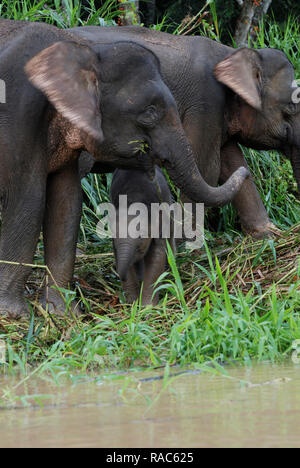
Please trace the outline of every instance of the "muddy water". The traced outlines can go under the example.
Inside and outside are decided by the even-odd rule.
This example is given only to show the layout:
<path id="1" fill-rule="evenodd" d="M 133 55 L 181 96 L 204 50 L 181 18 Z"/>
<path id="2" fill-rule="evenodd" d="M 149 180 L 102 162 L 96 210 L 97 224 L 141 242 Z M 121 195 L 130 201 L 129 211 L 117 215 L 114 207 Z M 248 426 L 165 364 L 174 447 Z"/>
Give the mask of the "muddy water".
<path id="1" fill-rule="evenodd" d="M 246 368 L 229 368 L 227 377 L 205 373 L 192 375 L 186 374 L 174 377 L 165 385 L 160 372 L 134 373 L 112 377 L 99 375 L 96 379 L 76 377 L 76 384 L 65 383 L 58 387 L 44 380 L 29 381 L 13 390 L 16 381 L 0 378 L 1 390 L 11 388 L 5 399 L 15 408 L 0 410 L 0 447 L 192 447 L 300 447 L 300 366 L 273 366 L 269 364 Z M 36 399 L 29 396 L 38 394 L 49 395 L 43 402 L 43 407 L 39 407 Z M 23 408 L 16 398 L 18 395 L 26 398 L 29 408 Z"/>

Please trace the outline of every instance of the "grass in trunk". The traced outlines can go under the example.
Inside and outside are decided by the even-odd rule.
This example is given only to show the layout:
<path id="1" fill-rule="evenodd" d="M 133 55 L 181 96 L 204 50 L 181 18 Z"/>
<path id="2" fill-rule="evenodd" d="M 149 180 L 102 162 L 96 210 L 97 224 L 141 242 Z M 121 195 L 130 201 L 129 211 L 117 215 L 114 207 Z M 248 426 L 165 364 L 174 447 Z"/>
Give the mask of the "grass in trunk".
<path id="1" fill-rule="evenodd" d="M 158 307 L 142 307 L 137 303 L 132 306 L 124 304 L 114 265 L 112 253 L 93 254 L 81 253 L 77 258 L 76 266 L 77 288 L 87 311 L 86 317 L 78 319 L 51 317 L 48 313 L 40 316 L 32 313 L 31 320 L 14 321 L 0 318 L 0 339 L 4 339 L 8 345 L 8 362 L 3 368 L 12 371 L 15 367 L 25 373 L 34 366 L 41 365 L 41 370 L 53 372 L 70 372 L 109 367 L 120 368 L 138 366 L 159 366 L 167 364 L 178 364 L 203 363 L 211 360 L 248 362 L 253 360 L 283 361 L 290 353 L 293 341 L 300 338 L 300 267 L 299 263 L 300 241 L 300 223 L 283 234 L 278 239 L 255 242 L 248 238 L 225 243 L 222 239 L 207 242 L 205 250 L 178 253 L 177 265 L 169 251 L 170 272 L 163 278 L 164 296 Z M 35 273 L 30 284 L 40 284 L 40 277 Z M 209 249 L 213 242 L 215 248 Z"/>

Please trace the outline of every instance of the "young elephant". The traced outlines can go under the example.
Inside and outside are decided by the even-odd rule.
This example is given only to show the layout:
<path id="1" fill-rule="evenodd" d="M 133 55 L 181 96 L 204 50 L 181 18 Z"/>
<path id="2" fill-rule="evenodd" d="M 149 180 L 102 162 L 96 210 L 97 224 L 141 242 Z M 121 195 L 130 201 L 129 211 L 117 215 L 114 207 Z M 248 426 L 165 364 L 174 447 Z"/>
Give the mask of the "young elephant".
<path id="1" fill-rule="evenodd" d="M 286 55 L 281 51 L 269 48 L 257 50 L 243 48 L 238 50 L 201 36 L 178 36 L 141 27 L 103 28 L 95 26 L 73 28 L 71 32 L 92 42 L 101 41 L 132 40 L 152 50 L 160 59 L 162 76 L 176 100 L 184 130 L 192 146 L 198 167 L 206 182 L 212 185 L 225 182 L 239 166 L 248 166 L 239 144 L 258 150 L 268 150 L 275 149 L 282 152 L 291 162 L 300 194 L 300 90 L 297 86 L 293 68 Z M 271 234 L 274 229 L 252 178 L 248 178 L 232 201 L 239 215 L 244 232 L 259 238 Z M 97 173 L 97 162 L 93 170 Z"/>
<path id="2" fill-rule="evenodd" d="M 151 217 L 151 205 L 165 203 L 172 205 L 172 196 L 166 180 L 161 170 L 156 168 L 154 180 L 150 180 L 149 176 L 144 172 L 138 171 L 116 170 L 114 174 L 111 189 L 111 200 L 117 210 L 117 221 L 116 238 L 113 239 L 117 270 L 120 277 L 128 301 L 133 302 L 139 298 L 142 289 L 141 301 L 143 305 L 151 304 L 156 305 L 158 301 L 158 293 L 153 297 L 154 290 L 153 285 L 166 268 L 166 239 L 162 237 L 162 228 L 163 216 Z M 141 225 L 145 227 L 140 229 L 141 235 L 137 238 L 133 238 L 128 235 L 129 227 L 135 216 L 129 215 L 127 209 L 122 210 L 119 203 L 120 195 L 127 195 L 127 203 L 128 207 L 134 203 L 142 203 L 147 209 L 147 213 L 143 213 L 148 217 L 142 220 Z M 170 235 L 168 240 L 175 253 L 174 229 L 170 218 Z M 119 227 L 124 228 L 124 223 L 127 228 L 127 237 L 121 238 Z M 159 232 L 159 238 L 151 237 L 151 227 L 153 232 Z"/>

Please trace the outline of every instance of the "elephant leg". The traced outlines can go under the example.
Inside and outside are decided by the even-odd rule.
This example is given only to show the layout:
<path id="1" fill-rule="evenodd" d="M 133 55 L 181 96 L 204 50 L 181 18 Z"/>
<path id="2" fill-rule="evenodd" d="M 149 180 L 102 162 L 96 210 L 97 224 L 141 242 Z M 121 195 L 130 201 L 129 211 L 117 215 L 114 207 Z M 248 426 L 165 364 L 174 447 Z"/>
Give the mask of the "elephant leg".
<path id="1" fill-rule="evenodd" d="M 128 272 L 127 279 L 126 281 L 122 281 L 122 285 L 123 289 L 125 292 L 126 299 L 128 303 L 132 303 L 136 301 L 139 297 L 140 293 L 140 286 L 141 282 L 138 278 L 135 266 L 133 265 L 134 266 L 130 267 Z"/>
<path id="2" fill-rule="evenodd" d="M 54 287 L 55 283 L 59 288 L 70 289 L 73 276 L 76 252 L 76 247 L 81 216 L 82 200 L 82 193 L 77 161 L 57 173 L 48 176 L 47 189 L 46 209 L 43 226 L 43 231 L 45 254 L 45 261 L 53 277 L 48 277 L 48 285 L 45 286 L 43 293 L 43 304 L 48 306 L 50 310 L 58 314 L 64 314 L 65 310 L 65 303 L 59 291 Z M 75 300 L 72 307 L 76 307 Z"/>
<path id="3" fill-rule="evenodd" d="M 207 108 L 204 113 L 199 114 L 191 111 L 185 115 L 183 123 L 184 129 L 193 149 L 197 164 L 200 172 L 207 183 L 212 186 L 217 186 L 220 174 L 220 150 L 222 135 L 221 129 L 223 124 L 223 115 L 220 106 Z M 191 209 L 193 220 L 192 228 L 196 231 L 196 204 L 182 191 L 180 197 L 182 204 L 192 204 Z M 178 246 L 183 242 L 196 240 L 194 239 L 187 239 L 183 231 L 182 238 L 176 237 L 176 245 Z M 198 109 L 202 108 L 202 104 L 198 102 Z M 216 112 L 217 108 L 221 112 Z M 187 205 L 184 210 L 188 210 Z"/>
<path id="4" fill-rule="evenodd" d="M 143 290 L 142 297 L 142 304 L 145 305 L 151 304 L 156 306 L 159 300 L 159 296 L 158 292 L 153 298 L 154 284 L 162 273 L 166 270 L 166 262 L 167 258 L 166 253 L 166 243 L 164 239 L 154 239 L 149 249 L 145 258 L 145 270 Z"/>
<path id="5" fill-rule="evenodd" d="M 272 231 L 277 228 L 271 223 L 266 210 L 260 197 L 252 177 L 246 180 L 245 180 L 239 192 L 234 199 L 233 203 L 239 215 L 243 231 L 247 234 L 259 239 L 270 235 Z M 237 144 L 233 142 L 230 142 L 221 149 L 221 170 L 220 181 L 223 182 L 227 180 L 238 167 L 243 166 L 249 168 L 241 150 Z"/>
<path id="6" fill-rule="evenodd" d="M 32 264 L 35 251 L 41 228 L 45 205 L 46 174 L 43 170 L 37 171 L 35 166 L 30 173 L 29 169 L 26 173 L 26 178 L 16 170 L 10 181 L 6 181 L 5 189 L 2 193 L 2 225 L 0 246 L 0 315 L 7 315 L 14 318 L 17 318 L 28 313 L 27 306 L 24 297 L 25 284 L 31 271 L 30 267 L 9 264 L 1 262 L 13 262 L 27 264 Z"/>

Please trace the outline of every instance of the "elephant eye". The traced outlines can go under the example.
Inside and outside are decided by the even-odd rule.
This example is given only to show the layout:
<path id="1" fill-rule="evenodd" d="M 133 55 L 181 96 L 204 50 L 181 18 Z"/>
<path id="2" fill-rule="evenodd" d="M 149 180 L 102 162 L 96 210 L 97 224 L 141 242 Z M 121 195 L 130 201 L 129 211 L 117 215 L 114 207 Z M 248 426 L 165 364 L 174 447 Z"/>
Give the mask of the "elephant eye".
<path id="1" fill-rule="evenodd" d="M 155 106 L 151 105 L 152 106 L 147 107 L 143 113 L 139 115 L 138 120 L 139 124 L 143 126 L 150 127 L 154 127 L 158 119 L 158 114 L 157 110 Z"/>

